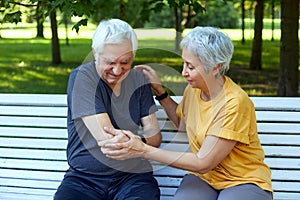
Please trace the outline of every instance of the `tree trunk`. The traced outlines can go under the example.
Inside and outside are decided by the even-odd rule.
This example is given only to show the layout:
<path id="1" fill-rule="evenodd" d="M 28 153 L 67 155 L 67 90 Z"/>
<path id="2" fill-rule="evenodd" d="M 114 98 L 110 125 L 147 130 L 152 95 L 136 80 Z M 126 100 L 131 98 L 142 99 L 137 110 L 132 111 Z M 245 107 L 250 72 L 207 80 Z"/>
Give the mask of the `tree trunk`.
<path id="1" fill-rule="evenodd" d="M 256 0 L 255 3 L 255 18 L 254 31 L 254 35 L 252 49 L 252 53 L 250 63 L 250 69 L 259 70 L 263 69 L 262 68 L 261 64 L 262 54 L 262 38 L 263 20 L 263 16 L 264 4 L 263 0 Z"/>
<path id="2" fill-rule="evenodd" d="M 63 22 L 65 26 L 65 30 L 66 40 L 66 45 L 69 46 L 69 42 L 68 31 L 68 25 L 69 21 L 67 16 L 65 14 L 63 17 Z"/>
<path id="3" fill-rule="evenodd" d="M 119 6 L 120 10 L 119 18 L 123 20 L 125 20 L 126 15 L 125 14 L 125 6 L 123 2 L 121 1 Z"/>
<path id="4" fill-rule="evenodd" d="M 274 36 L 275 22 L 274 24 L 275 16 L 275 0 L 272 0 L 271 5 L 271 9 L 272 21 L 271 28 L 272 30 L 272 34 L 271 41 L 274 41 Z"/>
<path id="5" fill-rule="evenodd" d="M 298 22 L 299 10 L 299 0 L 294 0 L 292 1 L 281 1 L 281 28 L 280 63 L 279 77 L 278 90 L 278 96 L 298 96 L 298 90 L 299 82 L 298 84 L 299 75 L 299 71 L 298 67 L 299 61 L 299 49 L 298 30 L 299 26 Z"/>
<path id="6" fill-rule="evenodd" d="M 245 44 L 245 0 L 242 0 L 241 2 L 242 16 L 241 14 L 242 19 L 242 23 L 241 27 L 242 31 L 242 39 L 241 43 L 244 44 Z"/>
<path id="7" fill-rule="evenodd" d="M 54 10 L 50 12 L 51 32 L 52 30 L 52 62 L 54 65 L 59 64 L 63 61 L 61 61 L 60 50 L 59 41 L 57 28 L 56 11 Z"/>
<path id="8" fill-rule="evenodd" d="M 178 52 L 180 51 L 180 43 L 182 35 L 182 30 L 180 16 L 178 7 L 175 4 L 174 9 L 174 18 L 176 34 L 175 39 L 175 51 Z"/>
<path id="9" fill-rule="evenodd" d="M 44 34 L 43 33 L 44 29 L 43 29 L 44 27 L 43 26 L 44 18 L 42 14 L 41 7 L 41 1 L 38 1 L 36 9 L 36 14 L 37 30 L 37 35 L 36 37 L 44 38 Z"/>

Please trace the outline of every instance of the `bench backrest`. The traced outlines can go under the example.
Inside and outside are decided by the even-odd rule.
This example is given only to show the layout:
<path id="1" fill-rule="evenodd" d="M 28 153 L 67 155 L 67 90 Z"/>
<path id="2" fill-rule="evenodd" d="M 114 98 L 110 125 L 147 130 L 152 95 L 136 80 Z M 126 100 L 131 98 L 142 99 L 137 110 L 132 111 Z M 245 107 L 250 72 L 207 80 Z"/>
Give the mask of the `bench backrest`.
<path id="1" fill-rule="evenodd" d="M 28 195 L 28 199 L 52 199 L 52 196 L 63 178 L 66 169 L 68 168 L 65 151 L 67 143 L 66 120 L 67 107 L 66 106 L 66 95 L 46 95 L 4 94 L 0 94 L 0 199 L 5 199 L 16 194 Z M 265 162 L 272 168 L 272 178 L 273 188 L 275 192 L 274 199 L 300 199 L 300 98 L 260 97 L 251 97 L 255 105 L 256 110 L 259 134 L 266 156 Z M 153 162 L 155 176 L 159 183 L 162 194 L 162 199 L 171 199 L 178 186 L 185 171 L 176 169 L 159 164 L 161 163 Z M 162 148 L 172 149 L 178 151 L 188 151 L 187 139 L 184 133 L 176 133 L 176 131 L 166 116 L 164 111 L 161 108 L 157 113 L 163 136 L 163 141 Z M 175 97 L 176 101 L 180 101 L 181 97 Z"/>

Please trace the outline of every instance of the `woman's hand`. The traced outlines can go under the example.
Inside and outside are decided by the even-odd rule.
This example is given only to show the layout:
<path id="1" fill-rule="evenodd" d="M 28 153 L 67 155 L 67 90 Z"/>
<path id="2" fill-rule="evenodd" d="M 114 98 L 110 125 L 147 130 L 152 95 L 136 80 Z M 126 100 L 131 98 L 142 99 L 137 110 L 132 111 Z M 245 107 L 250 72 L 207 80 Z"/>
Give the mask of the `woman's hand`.
<path id="1" fill-rule="evenodd" d="M 145 151 L 145 146 L 146 146 L 142 141 L 140 137 L 136 135 L 129 131 L 123 130 L 119 130 L 111 128 L 105 127 L 104 130 L 108 133 L 113 135 L 124 134 L 130 140 L 123 142 L 116 142 L 113 138 L 111 139 L 106 140 L 98 142 L 98 144 L 101 148 L 102 151 L 107 157 L 118 160 L 123 160 L 133 158 L 142 157 Z"/>
<path id="2" fill-rule="evenodd" d="M 140 71 L 148 78 L 148 79 L 151 85 L 151 87 L 154 92 L 157 96 L 161 95 L 166 92 L 165 91 L 161 84 L 161 83 L 154 69 L 147 65 L 138 65 L 133 68 Z"/>
<path id="3" fill-rule="evenodd" d="M 112 128 L 105 127 L 104 130 L 109 136 L 112 136 L 104 140 L 99 140 L 98 142 L 98 146 L 100 146 L 102 151 L 113 150 L 117 147 L 105 148 L 101 147 L 101 144 L 103 144 L 103 142 L 106 142 L 114 144 L 115 143 L 120 143 L 128 141 L 130 139 L 122 132 L 124 131 Z M 105 130 L 111 129 L 111 131 L 107 131 Z"/>

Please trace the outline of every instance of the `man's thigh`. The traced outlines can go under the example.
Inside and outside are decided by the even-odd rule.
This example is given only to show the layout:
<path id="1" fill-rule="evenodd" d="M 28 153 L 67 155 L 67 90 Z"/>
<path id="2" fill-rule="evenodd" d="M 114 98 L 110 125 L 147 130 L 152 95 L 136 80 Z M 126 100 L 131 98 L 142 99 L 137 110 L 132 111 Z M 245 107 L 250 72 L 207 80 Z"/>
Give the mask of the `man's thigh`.
<path id="1" fill-rule="evenodd" d="M 58 188 L 54 196 L 54 200 L 88 200 L 86 199 L 93 200 L 106 200 L 105 193 L 98 189 L 97 188 L 97 192 L 90 182 L 78 177 L 69 176 L 64 178 L 61 184 Z"/>
<path id="2" fill-rule="evenodd" d="M 137 173 L 135 174 L 131 174 L 125 177 L 120 180 L 119 184 L 115 186 L 111 192 L 111 193 L 110 197 L 112 195 L 115 197 L 111 199 L 118 200 L 123 200 L 127 199 L 134 200 L 159 200 L 160 198 L 160 192 L 157 181 L 156 180 L 151 173 Z"/>

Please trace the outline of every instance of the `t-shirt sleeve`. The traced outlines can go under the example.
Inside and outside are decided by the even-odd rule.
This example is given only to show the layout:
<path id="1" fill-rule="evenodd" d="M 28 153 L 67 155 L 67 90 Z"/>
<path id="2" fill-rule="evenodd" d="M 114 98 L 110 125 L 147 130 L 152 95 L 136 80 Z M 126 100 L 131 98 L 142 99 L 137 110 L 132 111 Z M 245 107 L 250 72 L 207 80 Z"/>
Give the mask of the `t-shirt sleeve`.
<path id="1" fill-rule="evenodd" d="M 150 85 L 147 80 L 143 76 L 143 82 L 144 82 L 142 86 L 141 87 L 141 118 L 149 115 L 154 113 L 158 110 L 155 104 L 152 93 Z"/>
<path id="2" fill-rule="evenodd" d="M 226 102 L 224 106 L 219 110 L 217 115 L 207 133 L 207 135 L 212 135 L 223 138 L 237 141 L 243 143 L 248 144 L 250 143 L 249 138 L 249 134 L 251 125 L 251 121 L 253 112 L 251 108 L 251 103 L 241 102 L 237 99 L 232 99 Z"/>
<path id="3" fill-rule="evenodd" d="M 73 120 L 81 117 L 99 113 L 103 112 L 107 112 L 106 111 L 105 105 L 101 106 L 101 104 L 97 103 L 97 111 L 95 106 L 96 98 L 96 93 L 99 80 L 99 79 L 91 74 L 87 73 L 87 71 L 82 70 L 78 70 L 77 73 L 71 74 L 69 82 L 68 91 L 68 101 L 70 112 L 71 110 L 71 115 Z"/>

